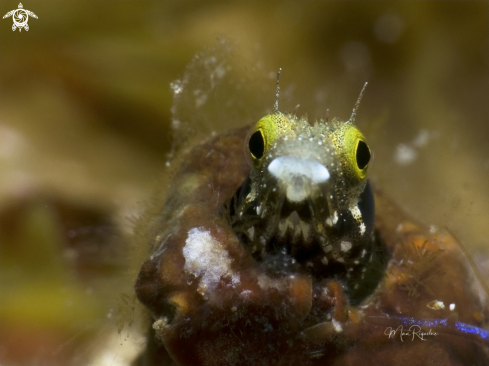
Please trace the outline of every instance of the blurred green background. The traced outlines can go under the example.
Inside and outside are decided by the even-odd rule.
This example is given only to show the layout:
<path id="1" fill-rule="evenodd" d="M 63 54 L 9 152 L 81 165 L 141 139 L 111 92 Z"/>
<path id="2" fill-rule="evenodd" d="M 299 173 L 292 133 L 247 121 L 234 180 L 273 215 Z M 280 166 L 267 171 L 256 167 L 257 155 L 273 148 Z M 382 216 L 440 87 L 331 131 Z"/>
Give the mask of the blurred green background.
<path id="1" fill-rule="evenodd" d="M 126 327 L 119 336 L 116 321 L 121 308 L 130 312 L 134 274 L 126 258 L 132 220 L 139 214 L 163 169 L 173 138 L 170 130 L 172 97 L 169 82 L 181 77 L 193 56 L 221 36 L 235 41 L 240 68 L 269 84 L 270 95 L 259 96 L 273 104 L 273 78 L 278 68 L 282 67 L 280 109 L 291 110 L 300 103 L 299 113 L 307 113 L 312 118 L 323 116 L 329 107 L 331 116 L 347 119 L 365 80 L 370 82 L 356 118 L 376 156 L 370 178 L 411 216 L 423 223 L 449 229 L 467 246 L 482 272 L 489 273 L 489 188 L 489 3 L 485 1 L 422 1 L 412 2 L 356 1 L 234 2 L 30 1 L 22 4 L 39 18 L 29 18 L 29 31 L 12 31 L 12 17 L 0 20 L 0 365 L 126 365 L 144 342 L 135 328 Z M 17 8 L 17 2 L 1 0 L 0 15 Z M 250 104 L 248 114 L 261 118 L 262 108 Z M 216 131 L 228 128 L 226 119 L 214 121 Z M 239 101 L 239 95 L 229 95 L 228 111 Z"/>

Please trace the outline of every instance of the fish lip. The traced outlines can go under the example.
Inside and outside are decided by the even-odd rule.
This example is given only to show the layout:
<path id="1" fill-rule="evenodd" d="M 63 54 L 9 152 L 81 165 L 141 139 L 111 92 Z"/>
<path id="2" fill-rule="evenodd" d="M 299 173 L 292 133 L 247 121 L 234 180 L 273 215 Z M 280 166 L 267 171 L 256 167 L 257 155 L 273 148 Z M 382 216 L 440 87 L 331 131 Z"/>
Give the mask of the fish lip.
<path id="1" fill-rule="evenodd" d="M 330 179 L 331 175 L 328 169 L 320 162 L 314 158 L 306 157 L 302 157 L 290 155 L 276 157 L 271 161 L 267 168 L 268 172 L 273 176 L 284 189 L 287 199 L 291 202 L 302 202 L 310 196 L 314 186 L 325 183 Z"/>

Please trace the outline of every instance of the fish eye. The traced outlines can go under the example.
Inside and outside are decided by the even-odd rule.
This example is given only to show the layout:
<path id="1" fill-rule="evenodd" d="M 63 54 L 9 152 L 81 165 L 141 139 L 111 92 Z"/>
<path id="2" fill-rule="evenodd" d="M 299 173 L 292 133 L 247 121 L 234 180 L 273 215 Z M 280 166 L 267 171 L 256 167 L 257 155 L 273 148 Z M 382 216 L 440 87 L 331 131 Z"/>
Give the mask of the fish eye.
<path id="1" fill-rule="evenodd" d="M 368 146 L 364 141 L 360 140 L 359 140 L 357 144 L 356 151 L 356 162 L 359 169 L 362 170 L 367 166 L 370 160 L 371 156 L 370 150 Z"/>
<path id="2" fill-rule="evenodd" d="M 249 140 L 248 145 L 248 146 L 253 158 L 258 159 L 262 158 L 264 154 L 265 148 L 265 143 L 263 134 L 261 130 L 258 130 L 252 134 Z"/>
<path id="3" fill-rule="evenodd" d="M 366 140 L 362 133 L 353 125 L 346 123 L 332 133 L 334 142 L 336 142 L 339 153 L 339 158 L 342 163 L 345 175 L 352 186 L 354 186 L 366 180 L 369 164 L 372 159 L 372 154 L 370 149 L 365 141 Z"/>

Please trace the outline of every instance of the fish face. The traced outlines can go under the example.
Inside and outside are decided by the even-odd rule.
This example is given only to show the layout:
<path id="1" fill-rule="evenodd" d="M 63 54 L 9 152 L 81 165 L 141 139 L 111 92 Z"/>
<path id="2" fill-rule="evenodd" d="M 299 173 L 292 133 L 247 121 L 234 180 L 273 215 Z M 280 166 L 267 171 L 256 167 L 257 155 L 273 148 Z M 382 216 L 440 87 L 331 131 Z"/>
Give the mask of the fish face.
<path id="1" fill-rule="evenodd" d="M 280 266 L 291 258 L 303 266 L 316 277 L 329 278 L 339 277 L 346 282 L 353 302 L 358 301 L 372 290 L 362 291 L 362 295 L 355 293 L 361 288 L 364 281 L 372 282 L 368 272 L 380 265 L 383 260 L 381 244 L 374 234 L 374 201 L 367 177 L 367 173 L 372 155 L 363 135 L 354 125 L 352 121 L 343 122 L 337 119 L 330 121 L 319 120 L 312 124 L 307 119 L 276 111 L 259 120 L 250 130 L 244 142 L 244 152 L 251 169 L 250 173 L 231 201 L 230 220 L 240 239 L 256 259 L 267 261 L 269 256 L 287 256 L 282 261 L 273 259 L 274 266 Z"/>

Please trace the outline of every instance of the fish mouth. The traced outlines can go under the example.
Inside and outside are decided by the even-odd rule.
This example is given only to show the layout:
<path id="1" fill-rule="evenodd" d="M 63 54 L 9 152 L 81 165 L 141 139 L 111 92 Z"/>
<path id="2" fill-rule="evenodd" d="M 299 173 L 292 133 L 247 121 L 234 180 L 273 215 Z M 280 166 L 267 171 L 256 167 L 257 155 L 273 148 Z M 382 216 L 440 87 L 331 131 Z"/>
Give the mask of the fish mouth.
<path id="1" fill-rule="evenodd" d="M 325 217 L 330 217 L 330 209 L 324 194 L 315 198 L 308 196 L 299 201 L 289 199 L 285 191 L 269 189 L 252 205 L 239 216 L 239 210 L 233 211 L 235 215 L 231 220 L 231 225 L 241 242 L 254 258 L 273 271 L 290 270 L 294 264 L 305 268 L 316 277 L 324 277 L 325 271 L 330 275 L 345 273 L 345 264 L 341 262 L 341 253 L 331 249 L 340 236 L 340 227 L 334 224 L 328 225 L 319 221 L 325 222 Z"/>
<path id="2" fill-rule="evenodd" d="M 318 238 L 316 219 L 318 201 L 325 191 L 325 184 L 329 181 L 331 176 L 327 168 L 314 158 L 291 156 L 280 156 L 271 161 L 267 169 L 272 177 L 276 179 L 276 186 L 278 186 L 279 196 L 284 198 L 280 200 L 276 211 L 279 218 L 275 234 L 271 241 L 273 247 L 283 248 L 289 254 L 296 258 L 302 252 L 311 250 Z M 323 202 L 323 211 L 328 209 L 327 202 Z"/>
<path id="3" fill-rule="evenodd" d="M 273 167 L 264 181 L 258 182 L 261 188 L 258 194 L 253 191 L 257 185 L 251 172 L 233 196 L 227 203 L 223 212 L 240 242 L 257 262 L 260 267 L 272 273 L 291 273 L 296 270 L 305 271 L 317 279 L 338 278 L 345 282 L 351 303 L 357 303 L 373 290 L 381 277 L 385 266 L 385 253 L 381 239 L 374 234 L 374 207 L 373 194 L 368 181 L 360 196 L 358 206 L 362 214 L 364 231 L 359 230 L 359 225 L 349 207 L 345 205 L 337 191 L 343 188 L 336 175 L 326 178 L 322 172 L 318 174 L 310 167 L 317 167 L 316 162 L 299 165 L 292 172 L 283 172 L 279 169 L 284 160 L 278 160 L 278 167 Z M 293 188 L 292 199 L 287 194 L 288 185 L 293 184 L 294 176 L 302 176 L 303 187 Z M 308 194 L 302 198 L 303 190 Z"/>
<path id="4" fill-rule="evenodd" d="M 278 222 L 276 226 L 275 233 L 270 239 L 267 248 L 267 253 L 276 253 L 280 252 L 291 256 L 299 262 L 306 262 L 313 258 L 320 256 L 323 251 L 321 243 L 327 241 L 323 237 L 326 233 L 319 233 L 316 227 L 318 227 L 314 213 L 314 207 L 310 199 L 306 199 L 298 203 L 285 198 L 281 207 L 277 218 Z"/>
<path id="5" fill-rule="evenodd" d="M 278 247 L 294 257 L 299 259 L 317 255 L 321 248 L 318 243 L 327 241 L 327 237 L 332 237 L 331 227 L 328 228 L 321 224 L 322 218 L 330 217 L 331 203 L 328 199 L 328 193 L 331 189 L 330 185 L 331 175 L 325 165 L 313 158 L 287 155 L 278 157 L 272 160 L 268 166 L 268 171 L 270 175 L 270 179 L 275 181 L 273 185 L 278 188 L 277 198 L 269 194 L 267 200 L 278 202 L 274 208 L 276 218 L 271 221 L 275 224 L 275 233 L 270 239 L 269 250 L 276 251 Z"/>
<path id="6" fill-rule="evenodd" d="M 253 196 L 250 175 L 235 194 L 231 204 L 230 221 L 241 240 L 248 248 L 256 259 L 262 259 L 269 255 L 284 254 L 291 256 L 301 262 L 310 258 L 320 256 L 330 239 L 337 236 L 332 217 L 333 213 L 331 200 L 332 194 L 331 189 L 333 180 L 329 171 L 324 164 L 313 158 L 288 155 L 274 158 L 267 167 L 265 183 L 259 193 L 252 200 L 248 198 Z"/>

